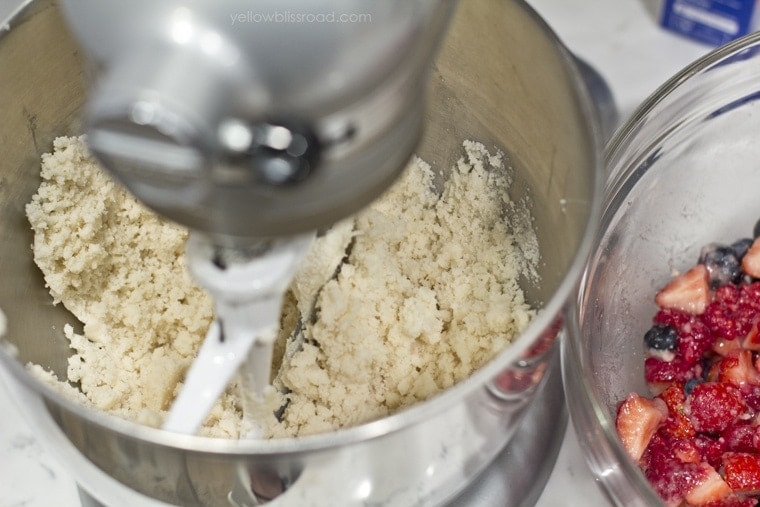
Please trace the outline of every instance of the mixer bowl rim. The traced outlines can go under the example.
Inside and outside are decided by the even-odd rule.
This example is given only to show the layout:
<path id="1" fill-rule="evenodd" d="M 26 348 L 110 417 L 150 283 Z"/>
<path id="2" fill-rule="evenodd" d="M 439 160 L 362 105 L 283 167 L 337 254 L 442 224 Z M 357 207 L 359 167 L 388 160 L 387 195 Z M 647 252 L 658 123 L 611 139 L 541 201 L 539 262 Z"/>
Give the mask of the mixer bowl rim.
<path id="1" fill-rule="evenodd" d="M 502 371 L 517 361 L 566 311 L 570 297 L 575 293 L 591 247 L 601 208 L 603 185 L 602 147 L 603 143 L 599 119 L 575 58 L 550 27 L 529 4 L 521 0 L 520 6 L 554 47 L 569 79 L 578 107 L 588 129 L 589 157 L 594 166 L 587 220 L 575 254 L 555 292 L 516 340 L 466 379 L 426 400 L 383 418 L 336 431 L 293 438 L 264 439 L 226 439 L 173 433 L 134 422 L 84 406 L 61 395 L 51 387 L 35 379 L 14 357 L 13 346 L 0 338 L 0 366 L 10 370 L 12 376 L 43 396 L 46 401 L 57 405 L 88 422 L 115 432 L 125 437 L 166 447 L 201 453 L 222 453 L 230 455 L 284 455 L 331 449 L 381 437 L 428 420 L 477 389 L 482 388 Z M 7 27 L 0 36 L 1 45 L 14 26 L 34 14 L 34 9 L 43 0 L 25 0 L 0 26 Z"/>
<path id="2" fill-rule="evenodd" d="M 585 303 L 590 283 L 593 279 L 592 269 L 597 263 L 603 238 L 607 233 L 616 213 L 627 201 L 622 198 L 633 190 L 647 171 L 639 171 L 637 164 L 632 163 L 609 176 L 603 201 L 601 219 L 595 235 L 594 246 L 583 273 L 577 297 L 572 300 L 570 320 L 574 321 L 572 327 L 577 336 L 570 334 L 561 346 L 561 361 L 563 373 L 563 384 L 568 397 L 571 419 L 579 425 L 577 431 L 581 436 L 598 435 L 581 426 L 580 421 L 592 420 L 596 430 L 601 430 L 603 441 L 596 444 L 590 440 L 581 443 L 587 460 L 598 459 L 603 449 L 614 457 L 617 467 L 621 467 L 628 483 L 632 483 L 651 505 L 664 505 L 641 471 L 630 459 L 621 444 L 616 432 L 614 418 L 609 416 L 607 408 L 599 397 L 585 366 L 579 345 L 585 314 Z M 660 104 L 683 86 L 692 76 L 707 71 L 723 61 L 749 49 L 760 50 L 760 32 L 754 32 L 712 50 L 684 67 L 659 87 L 640 104 L 626 121 L 616 131 L 606 146 L 604 152 L 605 169 L 609 171 L 616 159 L 640 126 L 646 122 L 648 117 Z M 600 478 L 606 490 L 608 485 L 603 472 L 594 470 Z M 606 467 L 612 464 L 599 462 L 592 465 Z M 613 475 L 610 481 L 615 481 L 618 477 Z"/>

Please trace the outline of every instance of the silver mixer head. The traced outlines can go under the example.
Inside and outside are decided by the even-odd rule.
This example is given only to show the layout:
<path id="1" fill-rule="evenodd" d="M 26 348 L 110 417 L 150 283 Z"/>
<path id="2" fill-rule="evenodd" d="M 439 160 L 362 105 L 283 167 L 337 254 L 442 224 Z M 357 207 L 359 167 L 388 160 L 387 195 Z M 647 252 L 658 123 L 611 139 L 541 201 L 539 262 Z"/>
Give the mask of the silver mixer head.
<path id="1" fill-rule="evenodd" d="M 225 244 L 260 238 L 287 236 L 323 228 L 360 209 L 387 188 L 407 162 L 420 136 L 427 69 L 453 10 L 454 0 L 315 0 L 131 1 L 75 0 L 62 3 L 71 26 L 96 66 L 96 82 L 87 107 L 86 127 L 91 150 L 109 171 L 143 202 L 162 215 Z"/>

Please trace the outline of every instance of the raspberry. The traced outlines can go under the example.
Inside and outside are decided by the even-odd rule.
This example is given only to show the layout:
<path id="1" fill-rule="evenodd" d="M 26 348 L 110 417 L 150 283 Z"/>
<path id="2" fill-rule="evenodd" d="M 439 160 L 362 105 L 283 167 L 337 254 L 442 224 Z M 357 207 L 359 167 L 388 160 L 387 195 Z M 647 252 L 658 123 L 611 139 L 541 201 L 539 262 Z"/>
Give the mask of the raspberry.
<path id="1" fill-rule="evenodd" d="M 750 409 L 756 413 L 760 413 L 760 385 L 753 385 L 745 384 L 740 388 L 744 397 L 745 402 Z"/>
<path id="2" fill-rule="evenodd" d="M 694 468 L 696 464 L 690 463 L 685 464 L 676 459 L 672 450 L 672 440 L 657 434 L 651 440 L 642 458 L 643 465 L 645 475 L 655 491 L 663 498 L 668 505 L 679 505 L 685 492 L 689 486 L 688 470 Z"/>
<path id="3" fill-rule="evenodd" d="M 680 505 L 683 499 L 692 499 L 703 505 L 711 501 L 718 501 L 728 496 L 731 492 L 711 465 L 705 462 L 684 462 L 674 458 L 673 449 L 666 440 L 653 441 L 648 457 L 650 461 L 644 471 L 645 475 L 653 488 L 668 505 Z"/>
<path id="4" fill-rule="evenodd" d="M 721 458 L 725 450 L 725 441 L 719 438 L 713 438 L 706 435 L 699 435 L 694 438 L 694 445 L 699 450 L 702 460 L 703 461 L 708 463 L 717 469 L 720 467 Z"/>
<path id="5" fill-rule="evenodd" d="M 667 385 L 673 382 L 685 382 L 691 379 L 698 378 L 702 375 L 702 368 L 701 364 L 689 363 L 680 357 L 676 357 L 673 361 L 664 361 L 655 357 L 648 357 L 645 361 L 645 378 L 648 383 L 656 385 L 661 384 Z"/>
<path id="6" fill-rule="evenodd" d="M 743 338 L 750 332 L 757 316 L 760 312 L 760 283 L 756 282 L 749 285 L 728 285 L 721 287 L 715 291 L 713 302 L 707 307 L 701 317 L 704 322 L 714 335 L 728 339 Z"/>
<path id="7" fill-rule="evenodd" d="M 714 338 L 708 327 L 699 319 L 694 318 L 679 327 L 678 330 L 679 335 L 678 348 L 679 353 L 687 363 L 694 364 L 700 361 L 706 352 L 712 349 Z"/>
<path id="8" fill-rule="evenodd" d="M 670 326 L 679 329 L 683 325 L 692 320 L 693 317 L 691 315 L 681 311 L 672 309 L 660 309 L 655 315 L 653 320 L 655 324 L 659 324 L 665 326 Z"/>
<path id="9" fill-rule="evenodd" d="M 729 384 L 713 382 L 706 382 L 696 386 L 687 400 L 687 406 L 692 424 L 697 431 L 711 434 L 718 433 L 741 420 L 747 413 L 748 409 L 738 388 Z"/>
<path id="10" fill-rule="evenodd" d="M 706 352 L 712 349 L 715 338 L 711 330 L 704 322 L 702 316 L 695 316 L 678 310 L 668 309 L 662 309 L 654 316 L 654 327 L 675 329 L 678 335 L 677 346 L 678 354 L 687 362 L 693 364 L 698 362 Z"/>
<path id="11" fill-rule="evenodd" d="M 758 452 L 759 449 L 755 446 L 755 436 L 757 432 L 757 428 L 748 424 L 735 425 L 730 426 L 720 433 L 720 437 L 724 443 L 726 451 L 739 452 Z"/>

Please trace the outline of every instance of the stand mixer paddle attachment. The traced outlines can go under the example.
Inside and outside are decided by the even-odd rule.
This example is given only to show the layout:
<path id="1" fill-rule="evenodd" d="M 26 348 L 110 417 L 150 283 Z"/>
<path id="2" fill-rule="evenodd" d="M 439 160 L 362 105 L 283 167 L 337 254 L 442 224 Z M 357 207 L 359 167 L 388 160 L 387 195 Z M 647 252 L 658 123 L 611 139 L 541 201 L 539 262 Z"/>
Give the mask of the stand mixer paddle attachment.
<path id="1" fill-rule="evenodd" d="M 163 426 L 167 430 L 183 433 L 196 433 L 204 419 L 241 365 L 245 363 L 243 377 L 250 380 L 243 383 L 248 397 L 261 398 L 270 382 L 273 346 L 279 325 L 283 296 L 313 238 L 309 235 L 292 237 L 250 248 L 223 249 L 209 242 L 201 235 L 191 235 L 186 247 L 189 270 L 201 286 L 212 295 L 215 305 L 215 319 L 209 329 L 203 344 L 187 375 L 183 386 Z"/>
<path id="2" fill-rule="evenodd" d="M 242 364 L 245 393 L 259 399 L 270 382 L 273 343 L 278 327 L 284 294 L 317 232 L 351 215 L 379 196 L 402 171 L 420 138 L 428 70 L 453 12 L 454 0 L 343 0 L 171 1 L 103 2 L 99 0 L 63 1 L 68 21 L 95 68 L 95 86 L 88 100 L 85 122 L 89 148 L 106 169 L 148 207 L 192 231 L 186 249 L 190 273 L 214 298 L 215 319 L 163 428 L 182 433 L 196 433 L 209 411 Z"/>

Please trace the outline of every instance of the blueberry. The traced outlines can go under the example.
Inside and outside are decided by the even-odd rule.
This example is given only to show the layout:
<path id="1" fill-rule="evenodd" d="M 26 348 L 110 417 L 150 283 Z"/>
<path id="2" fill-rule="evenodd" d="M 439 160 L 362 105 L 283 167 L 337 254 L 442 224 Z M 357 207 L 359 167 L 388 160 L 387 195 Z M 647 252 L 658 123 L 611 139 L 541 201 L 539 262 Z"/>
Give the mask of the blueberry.
<path id="1" fill-rule="evenodd" d="M 733 248 L 722 244 L 711 243 L 703 247 L 700 253 L 699 262 L 705 265 L 708 271 L 711 289 L 726 285 L 730 283 L 739 283 L 741 279 L 741 263 Z"/>
<path id="2" fill-rule="evenodd" d="M 731 246 L 731 248 L 738 259 L 741 260 L 747 252 L 752 244 L 754 240 L 751 238 L 743 238 L 734 242 Z"/>
<path id="3" fill-rule="evenodd" d="M 684 392 L 687 396 L 690 395 L 694 388 L 698 385 L 704 382 L 702 379 L 694 378 L 689 380 L 684 384 Z"/>
<path id="4" fill-rule="evenodd" d="M 676 329 L 671 326 L 655 324 L 645 333 L 644 340 L 645 344 L 648 348 L 660 351 L 674 351 L 677 345 L 678 335 Z"/>

